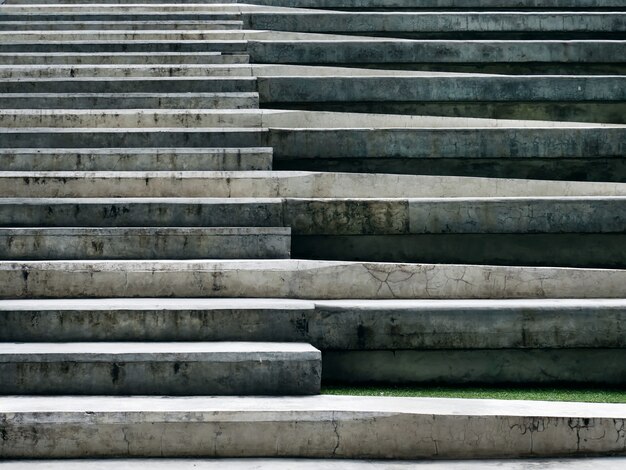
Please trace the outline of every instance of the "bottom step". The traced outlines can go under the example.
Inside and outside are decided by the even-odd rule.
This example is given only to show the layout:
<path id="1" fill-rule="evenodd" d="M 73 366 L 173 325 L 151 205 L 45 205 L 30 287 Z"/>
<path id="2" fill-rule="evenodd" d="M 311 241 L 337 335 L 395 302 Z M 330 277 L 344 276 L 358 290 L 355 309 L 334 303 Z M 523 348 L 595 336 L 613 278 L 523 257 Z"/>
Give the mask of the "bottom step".
<path id="1" fill-rule="evenodd" d="M 555 402 L 330 396 L 306 397 L 6 397 L 0 400 L 0 421 L 2 432 L 0 443 L 0 458 L 145 457 L 272 457 L 409 459 L 430 458 L 509 458 L 565 456 L 624 455 L 626 446 L 626 405 Z"/>
<path id="2" fill-rule="evenodd" d="M 308 344 L 295 343 L 200 342 L 196 343 L 0 343 L 0 394 L 153 394 L 174 395 L 319 394 L 321 375 L 321 352 Z"/>

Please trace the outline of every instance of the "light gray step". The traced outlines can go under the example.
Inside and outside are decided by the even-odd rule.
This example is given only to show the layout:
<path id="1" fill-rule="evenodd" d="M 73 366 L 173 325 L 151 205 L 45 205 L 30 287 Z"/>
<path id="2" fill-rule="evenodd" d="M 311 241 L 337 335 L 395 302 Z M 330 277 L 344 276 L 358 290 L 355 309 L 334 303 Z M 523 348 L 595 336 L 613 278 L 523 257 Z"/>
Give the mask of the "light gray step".
<path id="1" fill-rule="evenodd" d="M 272 165 L 272 149 L 265 147 L 241 148 L 205 148 L 182 147 L 178 148 L 78 148 L 66 149 L 42 148 L 0 149 L 0 161 L 3 169 L 15 171 L 66 171 L 70 170 L 103 171 L 216 171 L 231 171 L 270 170 Z"/>
<path id="2" fill-rule="evenodd" d="M 43 55 L 39 53 L 0 53 L 0 65 L 75 65 L 82 64 L 91 65 L 118 64 L 122 65 L 129 64 L 138 64 L 142 65 L 151 64 L 171 65 L 190 64 L 241 64 L 248 63 L 249 57 L 244 54 L 222 54 L 218 52 L 197 52 L 193 53 L 159 52 L 135 53 L 115 52 L 105 53 L 47 53 Z"/>
<path id="3" fill-rule="evenodd" d="M 0 22 L 11 22 L 15 21 L 32 22 L 76 22 L 80 23 L 89 22 L 140 22 L 171 21 L 177 23 L 187 21 L 199 21 L 203 22 L 239 20 L 240 14 L 235 12 L 219 11 L 190 10 L 186 8 L 164 12 L 159 10 L 150 9 L 139 12 L 134 12 L 108 8 L 106 11 L 94 12 L 82 8 L 77 11 L 51 12 L 48 7 L 33 10 L 10 11 L 14 8 L 5 3 L 2 9 L 2 15 Z"/>
<path id="4" fill-rule="evenodd" d="M 290 470 L 294 468 L 306 470 L 405 470 L 409 469 L 414 470 L 526 470 L 533 465 L 552 470 L 611 470 L 626 466 L 626 457 L 580 457 L 578 458 L 462 460 L 438 462 L 434 461 L 410 461 L 388 460 L 384 461 L 347 459 L 258 458 L 248 458 L 244 459 L 232 458 L 201 459 L 195 458 L 165 459 L 117 459 L 113 460 L 95 459 L 65 460 L 15 460 L 2 464 L 8 470 L 42 469 L 51 470 L 74 470 L 88 466 L 95 470 L 121 469 L 126 470 L 144 469 L 149 467 L 155 470 L 186 470 L 199 468 L 209 470 L 219 469 L 228 470 Z"/>
<path id="5" fill-rule="evenodd" d="M 189 199 L 185 198 L 151 198 L 67 199 L 56 198 L 46 199 L 21 199 L 1 198 L 0 203 L 0 224 L 5 227 L 33 227 L 37 226 L 78 227 L 94 226 L 109 227 L 166 227 L 170 226 L 209 227 L 281 227 L 283 219 L 282 203 L 280 199 L 206 198 Z"/>
<path id="6" fill-rule="evenodd" d="M 39 148 L 83 148 L 87 147 L 98 148 L 110 147 L 117 148 L 121 147 L 140 148 L 180 147 L 195 147 L 199 148 L 214 147 L 267 147 L 266 137 L 267 129 L 261 128 L 226 128 L 222 127 L 204 128 L 186 128 L 182 127 L 164 128 L 136 128 L 85 128 L 81 129 L 73 128 L 0 128 L 0 148 L 31 148 L 35 146 Z"/>
<path id="7" fill-rule="evenodd" d="M 0 343 L 0 394 L 157 395 L 295 395 L 319 393 L 321 376 L 321 356 L 319 351 L 309 345 L 301 343 L 192 342 L 182 343 L 125 343 Z"/>
<path id="8" fill-rule="evenodd" d="M 257 260 L 189 261 L 175 260 L 153 261 L 40 261 L 21 262 L 0 261 L 0 298 L 61 298 L 84 297 L 88 298 L 133 297 L 252 297 L 311 299 L 383 299 L 548 298 L 626 298 L 626 270 L 499 266 L 318 261 L 294 260 Z"/>
<path id="9" fill-rule="evenodd" d="M 443 199 L 451 203 L 469 203 L 452 198 L 491 198 L 502 199 L 499 203 L 515 202 L 505 198 L 551 198 L 554 202 L 562 198 L 626 196 L 626 184 L 620 183 L 482 178 L 441 176 L 289 171 L 151 171 L 121 171 L 116 162 L 111 164 L 112 170 L 94 172 L 83 168 L 72 171 L 0 171 L 0 197 L 131 197 L 160 196 L 183 197 L 301 198 L 314 199 L 305 203 L 304 210 L 322 210 L 326 207 L 336 207 L 337 201 L 358 213 L 357 204 L 396 204 L 398 208 L 407 203 L 419 203 L 414 199 Z M 271 157 L 271 149 L 205 149 L 191 149 L 110 149 L 96 149 L 93 155 L 88 149 L 79 150 L 63 149 L 52 151 L 58 160 L 67 155 L 66 162 L 74 161 L 77 166 L 92 166 L 97 158 L 118 158 L 126 166 L 129 159 L 153 157 L 166 160 L 165 164 L 180 153 L 180 160 L 195 158 L 191 163 L 200 166 L 203 160 L 214 157 L 237 159 L 242 151 Z M 15 150 L 0 151 L 0 160 L 5 168 L 18 164 L 25 167 L 31 164 L 41 166 L 40 153 L 46 154 L 50 149 L 39 152 L 33 149 Z M 365 201 L 361 199 L 379 199 L 380 201 Z M 213 150 L 208 156 L 205 150 Z"/>
<path id="10" fill-rule="evenodd" d="M 83 41 L 52 41 L 48 42 L 42 41 L 30 41 L 6 43 L 0 43 L 0 53 L 18 52 L 33 53 L 37 52 L 54 53 L 102 53 L 123 52 L 144 53 L 164 52 L 174 53 L 211 52 L 234 53 L 245 53 L 247 46 L 247 41 L 239 40 L 166 40 L 162 41 L 156 40 L 130 40 L 122 41 L 118 40 L 100 41 L 87 40 Z"/>
<path id="11" fill-rule="evenodd" d="M 422 350 L 459 351 L 489 349 L 497 350 L 516 349 L 626 348 L 626 339 L 621 332 L 626 318 L 626 299 L 416 300 L 326 300 L 254 299 L 192 299 L 68 299 L 0 300 L 0 342 L 89 341 L 260 341 L 307 342 L 322 350 Z"/>
<path id="12" fill-rule="evenodd" d="M 0 93 L 139 93 L 216 92 L 257 92 L 256 77 L 234 77 L 132 77 L 128 78 L 114 77 L 90 78 L 86 77 L 76 78 L 69 77 L 65 78 L 17 79 L 4 79 L 0 81 Z"/>
<path id="13" fill-rule="evenodd" d="M 14 65 L 0 65 L 0 79 L 78 78 L 117 77 L 121 78 L 140 77 L 201 77 L 224 76 L 252 76 L 252 67 L 247 64 L 231 64 L 227 65 L 217 64 L 196 64 L 158 65 L 134 64 L 125 65 L 119 64 L 102 64 L 100 65 L 24 65 L 20 66 Z"/>
<path id="14" fill-rule="evenodd" d="M 618 102 L 626 100 L 626 76 L 536 76 L 454 75 L 452 76 L 428 76 L 406 77 L 402 76 L 356 77 L 287 77 L 258 77 L 258 84 L 261 101 L 265 103 L 306 102 L 332 102 L 355 101 L 375 102 L 382 101 L 407 102 L 416 101 L 436 102 L 501 101 L 521 102 L 550 101 L 591 101 Z"/>
<path id="15" fill-rule="evenodd" d="M 290 258 L 290 229 L 281 227 L 271 228 L 258 227 L 154 228 L 63 228 L 0 228 L 0 259 L 13 260 L 76 259 L 82 260 L 97 259 L 243 259 Z"/>
<path id="16" fill-rule="evenodd" d="M 70 227 L 145 226 L 149 227 L 180 226 L 253 226 L 264 227 L 291 226 L 295 235 L 397 235 L 420 234 L 543 234 L 586 233 L 623 234 L 626 230 L 626 196 L 535 197 L 396 198 L 392 199 L 360 198 L 327 198 L 317 199 L 295 198 L 189 197 L 151 197 L 149 192 L 144 197 L 63 198 L 19 198 L 5 197 L 0 200 L 0 227 Z M 43 184 L 33 178 L 31 185 Z"/>
<path id="17" fill-rule="evenodd" d="M 0 31 L 28 31 L 32 30 L 36 31 L 99 30 L 189 30 L 197 29 L 210 30 L 241 29 L 243 22 L 235 19 L 231 20 L 209 20 L 199 21 L 183 20 L 179 21 L 171 20 L 137 21 L 18 21 L 3 21 L 0 17 Z"/>
<path id="18" fill-rule="evenodd" d="M 341 41 L 281 41 L 277 40 L 249 41 L 247 49 L 254 63 L 342 64 L 429 63 L 524 63 L 528 62 L 549 63 L 623 63 L 624 40 L 570 40 L 532 41 L 508 40 L 504 41 L 484 40 L 466 40 L 462 41 L 446 40 L 352 40 L 348 37 Z"/>
<path id="19" fill-rule="evenodd" d="M 67 42 L 102 41 L 139 41 L 143 42 L 150 41 L 217 41 L 244 40 L 246 35 L 243 30 L 230 28 L 218 30 L 214 29 L 169 30 L 164 28 L 158 28 L 153 30 L 67 30 L 21 31 L 17 32 L 0 30 L 0 41 L 6 44 L 38 41 L 63 43 Z"/>
<path id="20" fill-rule="evenodd" d="M 259 97 L 257 92 L 230 92 L 200 93 L 22 93 L 0 93 L 0 107 L 7 109 L 104 109 L 164 109 L 259 109 Z"/>
<path id="21" fill-rule="evenodd" d="M 324 33 L 381 34 L 390 35 L 406 33 L 437 33 L 441 35 L 452 33 L 494 33 L 506 37 L 507 33 L 539 33 L 543 39 L 554 32 L 563 33 L 584 33 L 588 35 L 603 33 L 617 34 L 626 32 L 626 13 L 618 12 L 587 12 L 583 11 L 571 12 L 444 12 L 440 11 L 420 12 L 340 12 L 336 11 L 330 12 L 301 11 L 297 12 L 254 12 L 245 14 L 246 27 L 251 29 Z"/>
<path id="22" fill-rule="evenodd" d="M 551 457 L 601 455 L 622 455 L 626 439 L 620 430 L 626 421 L 626 404 L 614 404 L 425 398 L 358 397 L 321 395 L 312 397 L 92 397 L 5 397 L 0 404 L 0 412 L 7 438 L 0 442 L 0 456 L 5 458 L 134 457 L 289 457 L 295 455 L 305 458 L 432 459 Z M 459 428 L 476 439 L 460 439 Z M 311 468 L 321 468 L 316 461 L 311 461 Z"/>

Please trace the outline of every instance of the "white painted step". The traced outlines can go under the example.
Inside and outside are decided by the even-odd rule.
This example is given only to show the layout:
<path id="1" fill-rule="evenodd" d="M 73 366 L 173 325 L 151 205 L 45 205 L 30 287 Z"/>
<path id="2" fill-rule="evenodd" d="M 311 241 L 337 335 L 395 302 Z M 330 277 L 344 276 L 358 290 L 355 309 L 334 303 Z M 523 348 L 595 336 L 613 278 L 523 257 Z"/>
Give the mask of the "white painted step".
<path id="1" fill-rule="evenodd" d="M 66 171 L 70 170 L 99 171 L 242 171 L 257 170 L 270 170 L 272 165 L 272 149 L 267 147 L 237 148 L 196 148 L 190 147 L 168 148 L 112 148 L 46 148 L 0 149 L 0 161 L 3 169 L 11 171 Z"/>
<path id="2" fill-rule="evenodd" d="M 151 228 L 65 228 L 0 228 L 0 259 L 9 260 L 29 260 L 76 259 L 80 260 L 99 259 L 243 259 L 290 258 L 290 228 L 239 227 Z"/>
<path id="3" fill-rule="evenodd" d="M 296 343 L 196 342 L 174 343 L 125 343 L 0 343 L 0 394 L 78 394 L 95 395 L 102 394 L 125 395 L 243 395 L 310 394 L 319 393 L 321 376 L 321 353 L 308 344 Z"/>
<path id="4" fill-rule="evenodd" d="M 0 298 L 145 297 L 258 297 L 310 299 L 438 299 L 575 298 L 626 298 L 626 270 L 570 268 L 435 264 L 290 260 L 160 261 L 40 261 L 22 262 L 0 261 Z"/>
<path id="5" fill-rule="evenodd" d="M 4 438 L 0 443 L 0 456 L 5 458 L 138 457 L 290 457 L 294 455 L 305 458 L 457 459 L 585 456 L 601 454 L 623 455 L 626 444 L 626 437 L 622 431 L 626 418 L 626 405 L 581 403 L 419 398 L 353 397 L 320 395 L 311 397 L 179 397 L 4 397 L 0 403 L 0 418 L 4 423 Z"/>

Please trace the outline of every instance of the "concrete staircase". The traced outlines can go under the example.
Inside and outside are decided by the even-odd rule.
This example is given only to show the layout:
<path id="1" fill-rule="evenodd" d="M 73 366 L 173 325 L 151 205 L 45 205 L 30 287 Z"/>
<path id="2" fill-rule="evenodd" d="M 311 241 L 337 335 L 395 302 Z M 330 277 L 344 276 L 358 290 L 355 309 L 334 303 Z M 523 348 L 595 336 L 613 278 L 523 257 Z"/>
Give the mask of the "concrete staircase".
<path id="1" fill-rule="evenodd" d="M 525 384 L 624 386 L 626 378 L 626 10 L 619 0 L 520 0 L 511 8 L 496 0 L 443 0 L 420 2 L 261 0 L 254 4 L 201 2 L 124 2 L 7 0 L 0 8 L 0 391 L 0 446 L 1 458 L 174 457 L 298 457 L 367 459 L 552 457 L 625 454 L 626 406 L 430 399 L 399 399 L 316 396 L 322 383 Z"/>

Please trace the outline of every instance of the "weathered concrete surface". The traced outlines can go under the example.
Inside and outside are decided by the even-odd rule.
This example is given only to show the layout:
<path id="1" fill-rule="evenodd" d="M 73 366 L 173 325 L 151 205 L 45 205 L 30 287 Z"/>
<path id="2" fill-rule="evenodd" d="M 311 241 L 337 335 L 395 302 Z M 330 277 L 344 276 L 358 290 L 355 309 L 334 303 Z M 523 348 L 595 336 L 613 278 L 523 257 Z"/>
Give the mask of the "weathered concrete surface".
<path id="1" fill-rule="evenodd" d="M 211 52 L 218 51 L 224 53 L 245 53 L 248 42 L 243 40 L 183 40 L 161 41 L 147 40 L 143 41 L 135 40 L 120 41 L 112 40 L 104 40 L 100 41 L 73 41 L 57 42 L 29 41 L 10 43 L 0 43 L 0 53 L 18 52 L 33 53 L 39 52 L 52 53 L 69 53 L 73 52 L 82 53 L 101 53 L 124 52 L 144 53 L 167 52 L 173 53 L 184 52 Z"/>
<path id="2" fill-rule="evenodd" d="M 168 228 L 117 228 L 0 228 L 0 259 L 11 260 L 77 259 L 81 260 L 96 259 L 226 259 L 290 258 L 290 228 L 238 227 L 191 228 L 172 227 Z"/>
<path id="3" fill-rule="evenodd" d="M 270 170 L 272 165 L 272 149 L 268 147 L 234 148 L 199 148 L 187 147 L 171 148 L 162 147 L 158 148 L 88 148 L 60 149 L 48 148 L 0 149 L 0 158 L 4 169 L 8 171 L 209 171 L 233 171 Z"/>
<path id="4" fill-rule="evenodd" d="M 171 64 L 175 65 L 188 64 L 241 64 L 248 63 L 249 56 L 245 54 L 222 54 L 218 52 L 171 53 L 163 52 L 128 53 L 124 52 L 86 53 L 47 53 L 43 55 L 39 53 L 20 53 L 0 53 L 0 65 L 21 65 L 84 64 L 88 65 L 109 64 Z"/>
<path id="5" fill-rule="evenodd" d="M 3 21 L 0 18 L 0 31 L 24 31 L 33 30 L 37 31 L 76 30 L 189 30 L 193 29 L 210 30 L 241 29 L 243 22 L 235 19 L 231 20 L 208 20 L 200 21 L 186 20 L 120 21 Z"/>
<path id="6" fill-rule="evenodd" d="M 91 460 L 87 459 L 73 460 L 15 460 L 2 463 L 5 470 L 40 470 L 79 469 L 87 466 L 95 470 L 108 470 L 112 469 L 129 470 L 145 469 L 149 467 L 158 470 L 218 469 L 229 470 L 292 470 L 296 468 L 310 470 L 440 470 L 457 469 L 482 470 L 487 469 L 510 470 L 527 470 L 534 466 L 548 470 L 614 470 L 626 465 L 626 457 L 604 457 L 588 458 L 581 457 L 573 459 L 563 458 L 539 459 L 510 459 L 470 460 L 437 462 L 427 460 L 393 461 L 332 459 L 262 458 L 230 459 L 226 458 L 214 459 L 123 459 Z"/>
<path id="7" fill-rule="evenodd" d="M 266 128 L 242 128 L 208 127 L 188 128 L 183 127 L 137 128 L 69 128 L 0 128 L 0 148 L 4 149 L 27 148 L 39 147 L 44 148 L 72 148 L 76 149 L 89 148 L 130 147 L 141 148 L 188 147 L 204 148 L 211 147 L 219 148 L 230 147 L 236 148 L 243 147 L 267 147 Z"/>
<path id="8" fill-rule="evenodd" d="M 600 386 L 622 387 L 626 382 L 626 352 L 625 348 L 607 349 L 594 347 L 569 349 L 472 349 L 450 350 L 381 350 L 325 351 L 323 357 L 324 381 L 357 384 L 385 383 L 390 384 L 442 384 L 463 385 L 506 384 L 519 386 L 540 385 L 559 385 L 565 387 L 577 386 L 581 387 Z"/>
<path id="9" fill-rule="evenodd" d="M 0 152 L 0 156 L 7 160 L 6 166 L 19 164 L 25 167 L 34 160 L 33 165 L 43 166 L 44 160 L 49 160 L 50 166 L 68 165 L 74 161 L 85 167 L 98 165 L 102 168 L 108 159 L 118 167 L 113 171 L 0 171 L 0 197 L 163 197 L 315 198 L 331 199 L 327 201 L 306 201 L 301 204 L 295 201 L 290 219 L 298 220 L 298 211 L 320 210 L 336 204 L 350 205 L 351 201 L 336 201 L 351 198 L 384 199 L 395 198 L 401 201 L 383 201 L 389 204 L 405 205 L 408 198 L 442 198 L 441 205 L 455 208 L 472 203 L 455 198 L 527 198 L 526 204 L 536 204 L 539 198 L 551 198 L 546 204 L 558 203 L 571 197 L 626 196 L 626 184 L 621 183 L 504 179 L 440 176 L 286 171 L 191 171 L 188 167 L 181 171 L 130 171 L 126 166 L 139 164 L 127 160 L 138 158 L 159 158 L 161 165 L 201 166 L 211 156 L 236 159 L 238 153 L 216 150 L 207 153 L 203 150 L 156 149 L 152 152 L 148 149 L 110 151 L 102 150 L 97 151 L 65 149 L 67 157 L 59 150 L 49 154 L 39 155 L 32 150 L 19 151 L 10 149 Z M 414 220 L 425 217 L 420 208 L 428 206 L 432 201 L 410 201 L 415 203 Z M 505 199 L 494 205 L 519 206 L 518 202 Z M 354 204 L 374 204 L 374 201 L 355 201 Z M 588 199 L 590 205 L 602 201 L 598 198 Z M 428 223 L 442 223 L 440 219 Z M 482 200 L 472 202 L 480 204 Z"/>
<path id="10" fill-rule="evenodd" d="M 310 394 L 319 393 L 321 372 L 321 353 L 310 345 L 299 343 L 192 342 L 177 343 L 6 343 L 0 344 L 0 394 L 88 394 L 124 395 L 128 394 L 177 395 L 237 395 Z"/>
<path id="11" fill-rule="evenodd" d="M 62 261 L 0 262 L 0 298 L 140 297 L 253 297 L 341 299 L 346 298 L 381 299 L 498 298 L 618 298 L 626 296 L 626 270 L 584 269 L 535 267 L 342 262 L 335 261 L 293 260 L 156 261 Z"/>
<path id="12" fill-rule="evenodd" d="M 20 342 L 25 341 L 290 341 L 310 343 L 322 350 L 380 350 L 398 350 L 419 349 L 426 350 L 511 349 L 626 348 L 626 339 L 622 333 L 626 319 L 626 302 L 622 299 L 416 300 L 301 300 L 279 299 L 141 299 L 70 299 L 0 300 L 0 341 Z"/>
<path id="13" fill-rule="evenodd" d="M 5 93 L 0 95 L 0 106 L 7 109 L 66 109 L 70 108 L 77 109 L 158 109 L 162 108 L 179 109 L 251 109 L 258 108 L 259 104 L 258 94 L 253 92 L 241 93 L 228 93 L 23 93 Z"/>
<path id="14" fill-rule="evenodd" d="M 50 66 L 45 64 L 38 64 L 34 65 L 0 65 L 0 79 L 51 78 L 133 77 L 188 77 L 199 76 L 203 77 L 218 76 L 252 76 L 252 66 L 248 64 L 178 64 L 174 66 L 168 65 L 146 64 L 79 64 Z"/>
<path id="15" fill-rule="evenodd" d="M 6 397 L 0 406 L 5 438 L 0 443 L 0 455 L 5 458 L 161 456 L 263 457 L 372 458 L 399 459 L 438 458 L 537 457 L 606 454 L 622 454 L 624 450 L 623 424 L 626 419 L 626 405 L 604 404 L 415 398 L 394 398 L 325 396 L 292 398 L 209 398 L 71 397 Z"/>

